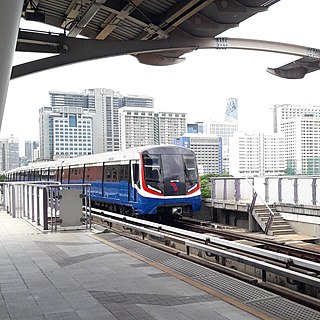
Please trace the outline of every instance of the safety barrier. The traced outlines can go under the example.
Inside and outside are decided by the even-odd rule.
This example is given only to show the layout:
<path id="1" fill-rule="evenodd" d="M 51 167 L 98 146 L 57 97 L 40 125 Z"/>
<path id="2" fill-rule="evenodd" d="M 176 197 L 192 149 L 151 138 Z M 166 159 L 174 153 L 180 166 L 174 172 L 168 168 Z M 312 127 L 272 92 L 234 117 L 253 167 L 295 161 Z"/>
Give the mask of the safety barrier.
<path id="1" fill-rule="evenodd" d="M 211 177 L 211 199 L 216 200 L 238 202 L 251 202 L 253 195 L 251 184 L 266 203 L 282 203 L 311 206 L 320 206 L 320 177 L 304 176 L 280 176 L 278 177 L 254 177 L 250 178 L 240 177 Z"/>
<path id="2" fill-rule="evenodd" d="M 2 204 L 5 210 L 14 218 L 23 218 L 36 225 L 39 229 L 46 230 L 57 230 L 58 226 L 65 227 L 74 227 L 85 226 L 85 228 L 91 228 L 90 184 L 69 184 L 34 182 L 5 182 L 1 185 L 2 191 Z M 82 206 L 86 208 L 85 212 L 83 215 Z"/>

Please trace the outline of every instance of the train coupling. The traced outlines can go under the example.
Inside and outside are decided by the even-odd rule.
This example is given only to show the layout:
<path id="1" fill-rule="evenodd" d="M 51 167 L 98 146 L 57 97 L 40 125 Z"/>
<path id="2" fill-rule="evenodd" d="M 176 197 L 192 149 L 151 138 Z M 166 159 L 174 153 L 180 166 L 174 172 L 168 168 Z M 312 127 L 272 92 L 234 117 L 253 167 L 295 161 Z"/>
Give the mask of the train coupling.
<path id="1" fill-rule="evenodd" d="M 175 215 L 182 215 L 183 211 L 182 207 L 173 207 L 172 210 L 172 214 Z"/>

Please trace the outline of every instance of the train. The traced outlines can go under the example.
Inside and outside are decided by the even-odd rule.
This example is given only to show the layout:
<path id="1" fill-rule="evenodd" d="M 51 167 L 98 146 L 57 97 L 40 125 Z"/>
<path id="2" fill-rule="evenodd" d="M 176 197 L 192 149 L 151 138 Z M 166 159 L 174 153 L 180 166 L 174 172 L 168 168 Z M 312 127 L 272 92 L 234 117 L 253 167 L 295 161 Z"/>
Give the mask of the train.
<path id="1" fill-rule="evenodd" d="M 44 162 L 33 162 L 26 166 L 11 170 L 6 173 L 6 181 L 45 181 L 64 184 L 90 184 L 91 206 L 105 210 L 131 216 L 138 216 L 177 217 L 199 211 L 201 207 L 200 181 L 197 166 L 196 154 L 188 148 L 171 145 L 159 145 L 157 146 L 148 146 L 129 149 L 122 151 L 117 151 Z"/>

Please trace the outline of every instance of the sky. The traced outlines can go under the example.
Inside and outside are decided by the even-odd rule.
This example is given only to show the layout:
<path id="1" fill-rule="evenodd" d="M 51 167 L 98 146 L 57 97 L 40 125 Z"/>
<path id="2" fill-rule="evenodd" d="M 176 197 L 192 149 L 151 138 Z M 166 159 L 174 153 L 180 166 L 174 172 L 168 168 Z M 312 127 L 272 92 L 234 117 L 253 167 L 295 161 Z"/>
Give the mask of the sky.
<path id="1" fill-rule="evenodd" d="M 155 100 L 155 108 L 160 111 L 169 111 L 186 112 L 188 122 L 223 118 L 228 98 L 234 97 L 238 99 L 239 107 L 239 130 L 249 133 L 263 132 L 272 133 L 272 107 L 276 104 L 305 104 L 320 105 L 320 94 L 317 86 L 320 84 L 320 71 L 313 72 L 298 80 L 281 79 L 266 72 L 267 67 L 274 68 L 298 59 L 300 57 L 273 53 L 232 49 L 226 50 L 206 49 L 193 52 L 185 55 L 186 61 L 176 65 L 160 67 L 140 64 L 137 59 L 131 56 L 124 56 L 95 60 L 41 72 L 10 81 L 8 91 L 3 121 L 0 133 L 1 138 L 12 136 L 19 138 L 20 144 L 20 155 L 24 155 L 24 140 L 39 140 L 39 109 L 44 106 L 49 106 L 49 91 L 78 92 L 90 88 L 107 88 L 125 94 L 135 94 L 152 96 Z M 319 17 L 320 7 L 320 0 L 281 0 L 267 11 L 256 15 L 243 22 L 236 28 L 230 29 L 217 37 L 245 38 L 283 42 L 316 48 L 320 48 L 320 21 Z M 16 52 L 13 65 L 41 57 L 35 54 Z M 21 22 L 21 27 L 49 31 L 56 31 L 51 27 L 40 24 Z"/>

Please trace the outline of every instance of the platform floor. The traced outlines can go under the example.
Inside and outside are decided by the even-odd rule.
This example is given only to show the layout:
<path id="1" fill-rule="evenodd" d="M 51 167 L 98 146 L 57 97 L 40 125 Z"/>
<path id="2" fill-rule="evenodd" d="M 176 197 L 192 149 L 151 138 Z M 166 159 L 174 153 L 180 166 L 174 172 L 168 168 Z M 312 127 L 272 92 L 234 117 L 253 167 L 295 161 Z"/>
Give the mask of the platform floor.
<path id="1" fill-rule="evenodd" d="M 186 320 L 194 319 L 241 320 L 258 318 L 250 313 L 178 278 L 100 241 L 95 237 L 91 231 L 67 231 L 56 233 L 42 233 L 27 222 L 21 219 L 13 219 L 6 212 L 0 211 L 0 320 L 27 319 L 88 319 L 92 320 L 111 319 L 127 320 L 132 319 L 165 319 Z"/>

